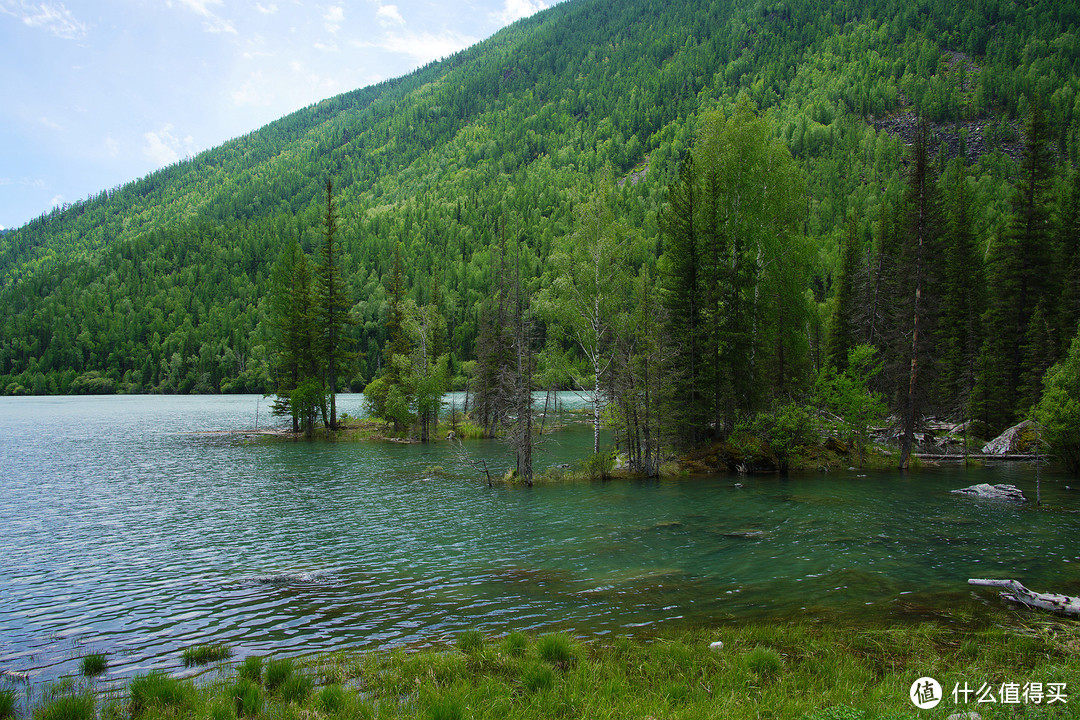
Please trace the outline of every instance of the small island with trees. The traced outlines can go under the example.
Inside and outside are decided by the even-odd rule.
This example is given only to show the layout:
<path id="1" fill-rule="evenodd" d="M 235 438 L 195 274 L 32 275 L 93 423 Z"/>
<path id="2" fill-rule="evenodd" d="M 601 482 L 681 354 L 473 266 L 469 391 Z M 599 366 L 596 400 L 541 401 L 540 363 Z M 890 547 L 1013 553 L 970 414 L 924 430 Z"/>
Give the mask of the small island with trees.
<path id="1" fill-rule="evenodd" d="M 607 467 L 599 431 L 610 428 L 623 465 L 634 474 L 659 475 L 665 460 L 684 455 L 684 466 L 706 470 L 818 468 L 837 462 L 867 463 L 872 429 L 894 438 L 897 458 L 877 456 L 874 462 L 907 468 L 927 417 L 950 418 L 965 447 L 1028 416 L 1044 429 L 1035 452 L 1054 452 L 1075 472 L 1079 455 L 1080 339 L 1065 332 L 1080 319 L 1073 267 L 1080 257 L 1068 231 L 1054 232 L 1048 190 L 1053 171 L 1045 120 L 1036 106 L 1025 125 L 1022 161 L 1002 235 L 984 265 L 973 234 L 964 158 L 930 161 L 928 123 L 918 125 L 908 162 L 905 194 L 879 218 L 875 245 L 860 249 L 856 218 L 848 217 L 834 294 L 822 310 L 808 290 L 811 247 L 798 229 L 805 198 L 805 181 L 791 154 L 744 93 L 730 112 L 705 115 L 660 214 L 658 243 L 645 243 L 639 230 L 617 218 L 617 183 L 612 174 L 577 204 L 567 247 L 551 255 L 533 291 L 522 282 L 522 240 L 508 241 L 504 217 L 500 222 L 490 291 L 478 309 L 475 360 L 454 365 L 437 282 L 426 293 L 405 288 L 401 244 L 396 245 L 385 287 L 387 338 L 375 376 L 363 389 L 368 412 L 400 435 L 426 442 L 436 437 L 442 396 L 454 386 L 467 390 L 466 420 L 481 437 L 506 436 L 517 459 L 516 478 L 532 484 L 533 392 L 571 388 L 588 398 L 594 435 L 592 463 Z M 313 436 L 318 421 L 328 430 L 338 429 L 334 389 L 356 355 L 347 348 L 350 301 L 343 296 L 332 180 L 327 180 L 322 247 L 312 261 L 295 242 L 286 247 L 271 272 L 271 363 L 276 412 L 291 416 L 293 432 Z M 1076 211 L 1079 184 L 1055 217 Z"/>

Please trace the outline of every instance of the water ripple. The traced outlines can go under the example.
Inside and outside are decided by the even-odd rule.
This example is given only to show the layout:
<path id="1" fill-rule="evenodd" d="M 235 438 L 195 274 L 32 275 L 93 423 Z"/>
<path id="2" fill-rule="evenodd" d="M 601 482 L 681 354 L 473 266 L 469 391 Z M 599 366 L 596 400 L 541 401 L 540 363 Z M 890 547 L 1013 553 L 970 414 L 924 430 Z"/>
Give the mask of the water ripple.
<path id="1" fill-rule="evenodd" d="M 244 427 L 253 423 L 256 397 L 222 398 L 0 398 L 0 521 L 8 548 L 0 558 L 0 671 L 28 672 L 35 684 L 78 672 L 79 658 L 90 652 L 110 653 L 109 683 L 149 669 L 178 670 L 180 649 L 201 642 L 227 642 L 239 656 L 435 642 L 473 626 L 491 632 L 561 627 L 596 633 L 621 632 L 671 623 L 760 615 L 891 612 L 953 604 L 969 596 L 965 578 L 986 572 L 1017 574 L 1031 587 L 1080 590 L 1080 560 L 1071 540 L 1080 536 L 1080 516 L 1003 504 L 986 504 L 946 493 L 974 481 L 956 470 L 905 477 L 873 472 L 853 483 L 834 476 L 747 479 L 737 493 L 728 478 L 677 482 L 580 485 L 526 490 L 487 487 L 445 447 L 253 442 L 185 434 L 196 430 Z M 549 463 L 586 453 L 592 434 L 568 432 Z M 983 470 L 978 481 L 1032 484 L 1022 467 Z M 470 451 L 497 466 L 507 461 L 498 443 L 474 443 Z M 1079 499 L 1044 482 L 1044 501 L 1074 510 Z"/>

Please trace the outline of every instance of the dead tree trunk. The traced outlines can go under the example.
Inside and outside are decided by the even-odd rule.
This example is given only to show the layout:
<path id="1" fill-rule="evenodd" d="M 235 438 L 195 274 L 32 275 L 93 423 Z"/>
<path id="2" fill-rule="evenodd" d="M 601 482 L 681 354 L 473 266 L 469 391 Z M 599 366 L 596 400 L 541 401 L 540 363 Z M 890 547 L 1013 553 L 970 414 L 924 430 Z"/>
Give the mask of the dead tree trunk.
<path id="1" fill-rule="evenodd" d="M 1074 615 L 1080 615 L 1080 597 L 1072 597 L 1059 594 L 1039 593 L 1030 591 L 1019 582 L 1011 579 L 969 579 L 968 584 L 973 585 L 1004 588 L 1007 592 L 1001 592 L 1001 597 L 1008 601 L 1061 614 Z"/>

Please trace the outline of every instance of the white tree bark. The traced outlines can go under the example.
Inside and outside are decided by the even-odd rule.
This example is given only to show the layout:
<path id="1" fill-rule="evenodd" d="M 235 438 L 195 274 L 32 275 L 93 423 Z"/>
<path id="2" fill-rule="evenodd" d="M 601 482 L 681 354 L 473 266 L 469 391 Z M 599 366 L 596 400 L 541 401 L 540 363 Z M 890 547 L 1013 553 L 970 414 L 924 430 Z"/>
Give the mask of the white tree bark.
<path id="1" fill-rule="evenodd" d="M 1019 582 L 1011 579 L 969 579 L 968 583 L 972 585 L 1003 588 L 1008 591 L 1000 593 L 1002 598 L 1009 601 L 1057 613 L 1073 615 L 1080 615 L 1080 597 L 1072 597 L 1059 594 L 1039 593 L 1030 591 Z"/>

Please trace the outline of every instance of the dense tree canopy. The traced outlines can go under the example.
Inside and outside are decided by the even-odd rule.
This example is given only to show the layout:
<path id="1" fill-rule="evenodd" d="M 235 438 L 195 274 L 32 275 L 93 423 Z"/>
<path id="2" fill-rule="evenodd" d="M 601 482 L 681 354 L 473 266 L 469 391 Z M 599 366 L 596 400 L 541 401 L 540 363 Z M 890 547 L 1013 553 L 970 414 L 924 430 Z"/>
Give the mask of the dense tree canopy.
<path id="1" fill-rule="evenodd" d="M 619 267 L 623 331 L 602 347 L 608 366 L 593 386 L 643 463 L 659 433 L 696 440 L 725 435 L 745 416 L 806 395 L 827 363 L 842 365 L 855 345 L 874 346 L 885 368 L 873 381 L 896 410 L 916 352 L 924 412 L 977 418 L 993 429 L 1023 414 L 1040 396 L 1044 371 L 1065 354 L 1080 313 L 1078 220 L 1077 123 L 1080 119 L 1080 10 L 1064 0 L 923 5 L 886 0 L 783 3 L 637 0 L 572 0 L 513 25 L 479 45 L 399 79 L 331 98 L 189 160 L 48 214 L 0 238 L 0 392 L 271 392 L 290 371 L 289 341 L 280 332 L 282 278 L 309 269 L 313 307 L 347 313 L 348 324 L 334 324 L 334 389 L 361 389 L 375 378 L 436 377 L 444 354 L 446 381 L 463 384 L 515 345 L 497 283 L 514 276 L 519 297 L 556 299 L 574 271 L 563 262 L 582 252 L 583 214 L 602 192 L 612 227 L 624 228 L 631 242 Z M 542 301 L 526 332 L 545 382 L 580 367 L 588 352 L 545 314 Z M 931 236 L 919 234 L 912 220 L 924 198 L 944 206 Z M 677 429 L 652 423 L 662 398 L 682 397 Z M 910 331 L 920 261 L 927 281 L 918 343 Z M 928 122 L 924 161 L 909 153 L 917 116 Z M 417 339 L 438 326 L 446 351 L 415 353 Z M 909 168 L 922 162 L 926 181 L 913 182 Z M 326 182 L 335 179 L 328 212 Z"/>

